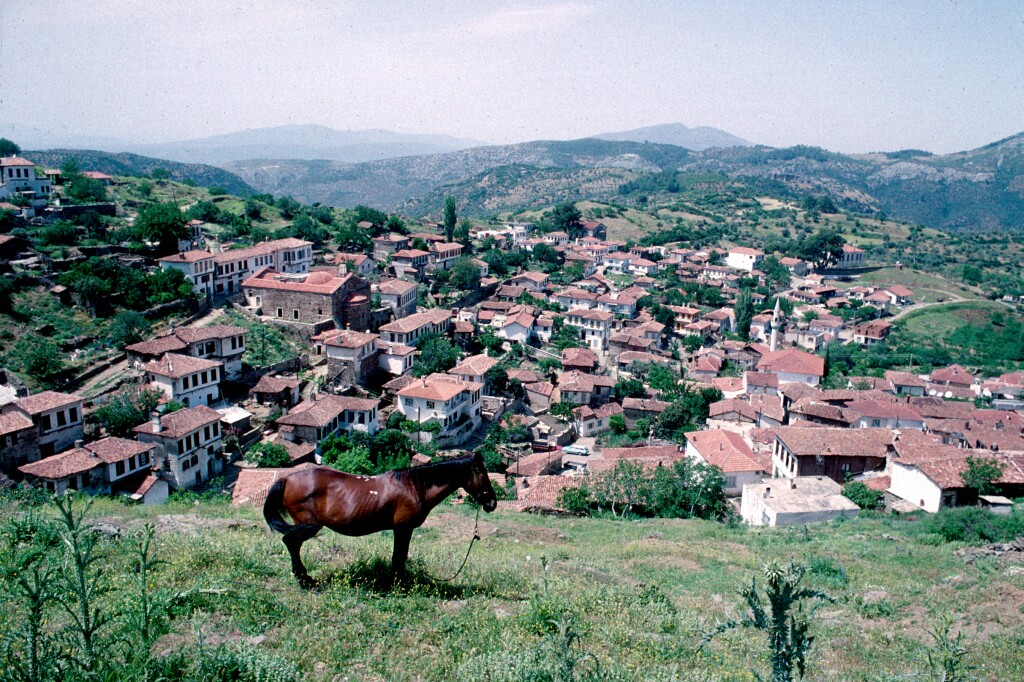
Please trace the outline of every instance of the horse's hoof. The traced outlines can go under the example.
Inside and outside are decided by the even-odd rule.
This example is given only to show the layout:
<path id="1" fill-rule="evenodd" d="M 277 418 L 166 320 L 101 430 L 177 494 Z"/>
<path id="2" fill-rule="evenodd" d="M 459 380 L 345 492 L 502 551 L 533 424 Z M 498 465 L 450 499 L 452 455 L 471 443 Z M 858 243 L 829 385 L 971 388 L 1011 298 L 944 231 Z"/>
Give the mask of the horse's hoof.
<path id="1" fill-rule="evenodd" d="M 307 574 L 296 576 L 299 584 L 303 589 L 310 589 L 316 586 L 316 581 Z"/>

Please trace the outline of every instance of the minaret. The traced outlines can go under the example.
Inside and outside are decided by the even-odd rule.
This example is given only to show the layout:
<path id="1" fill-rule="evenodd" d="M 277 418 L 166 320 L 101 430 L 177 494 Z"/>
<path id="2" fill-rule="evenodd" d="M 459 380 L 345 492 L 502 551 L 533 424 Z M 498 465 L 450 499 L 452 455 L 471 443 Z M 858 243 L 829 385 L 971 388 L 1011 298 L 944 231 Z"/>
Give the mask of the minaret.
<path id="1" fill-rule="evenodd" d="M 770 351 L 773 352 L 777 350 L 778 334 L 778 329 L 780 325 L 780 306 L 779 299 L 776 298 L 772 321 L 772 328 L 770 342 Z"/>

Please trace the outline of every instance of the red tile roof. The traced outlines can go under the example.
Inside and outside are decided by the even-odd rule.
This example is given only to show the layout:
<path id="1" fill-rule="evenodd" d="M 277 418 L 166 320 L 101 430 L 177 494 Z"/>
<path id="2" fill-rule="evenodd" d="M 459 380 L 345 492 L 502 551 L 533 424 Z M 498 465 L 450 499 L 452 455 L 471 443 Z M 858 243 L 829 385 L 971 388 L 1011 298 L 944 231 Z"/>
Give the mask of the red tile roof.
<path id="1" fill-rule="evenodd" d="M 156 444 L 150 443 L 142 443 L 138 441 L 115 437 L 108 437 L 85 445 L 84 448 L 94 454 L 104 463 L 113 463 L 127 460 L 133 456 L 145 452 L 150 452 L 156 449 Z"/>
<path id="2" fill-rule="evenodd" d="M 22 398 L 16 401 L 15 405 L 30 415 L 35 415 L 52 410 L 82 402 L 82 398 L 74 394 L 69 394 L 52 391 L 45 391 Z"/>
<path id="3" fill-rule="evenodd" d="M 194 373 L 222 367 L 222 362 L 175 353 L 166 353 L 161 359 L 148 362 L 141 366 L 142 371 L 156 375 L 171 378 L 180 378 Z"/>
<path id="4" fill-rule="evenodd" d="M 102 462 L 99 458 L 89 451 L 83 448 L 77 448 L 66 452 L 51 456 L 35 462 L 18 467 L 19 471 L 27 475 L 54 480 L 86 472 L 100 466 Z"/>
<path id="5" fill-rule="evenodd" d="M 766 353 L 757 364 L 757 370 L 779 373 L 793 373 L 810 375 L 820 377 L 824 377 L 824 358 L 806 352 L 795 348 L 791 348 Z"/>
<path id="6" fill-rule="evenodd" d="M 221 414 L 203 404 L 196 407 L 183 409 L 161 417 L 161 429 L 157 432 L 152 421 L 147 422 L 136 427 L 134 431 L 138 433 L 158 435 L 162 437 L 176 439 L 202 427 L 219 421 Z"/>
<path id="7" fill-rule="evenodd" d="M 398 396 L 402 397 L 423 398 L 421 399 L 444 401 L 450 400 L 464 391 L 471 390 L 471 386 L 450 376 L 438 374 L 432 374 L 415 381 L 398 391 Z"/>
<path id="8" fill-rule="evenodd" d="M 707 463 L 717 467 L 726 473 L 747 472 L 759 472 L 764 471 L 755 459 L 753 451 L 740 434 L 729 431 L 719 430 L 710 430 L 685 433 L 687 440 L 698 452 Z"/>
<path id="9" fill-rule="evenodd" d="M 362 412 L 368 412 L 379 406 L 379 400 L 358 398 L 345 396 L 327 395 L 315 401 L 306 400 L 294 407 L 289 414 L 277 419 L 277 423 L 283 425 L 322 427 L 328 424 L 337 416 L 347 410 Z"/>

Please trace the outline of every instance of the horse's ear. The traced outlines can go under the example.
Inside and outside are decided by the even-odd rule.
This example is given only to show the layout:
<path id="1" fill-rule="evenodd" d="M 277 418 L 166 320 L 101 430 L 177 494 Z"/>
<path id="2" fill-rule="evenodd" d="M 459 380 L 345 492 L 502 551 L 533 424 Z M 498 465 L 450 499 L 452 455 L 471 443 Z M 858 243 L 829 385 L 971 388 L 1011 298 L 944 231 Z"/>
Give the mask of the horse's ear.
<path id="1" fill-rule="evenodd" d="M 475 464 L 484 465 L 484 460 L 482 455 L 478 450 L 474 454 L 473 460 Z"/>

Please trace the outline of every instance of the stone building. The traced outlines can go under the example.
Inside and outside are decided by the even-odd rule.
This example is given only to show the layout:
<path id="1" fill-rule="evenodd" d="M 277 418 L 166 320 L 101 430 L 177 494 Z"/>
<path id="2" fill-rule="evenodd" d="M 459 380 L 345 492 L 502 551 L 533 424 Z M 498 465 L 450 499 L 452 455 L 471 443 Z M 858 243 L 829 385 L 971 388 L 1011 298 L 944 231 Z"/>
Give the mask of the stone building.
<path id="1" fill-rule="evenodd" d="M 284 274 L 270 268 L 263 268 L 242 283 L 247 306 L 266 317 L 309 329 L 314 333 L 332 325 L 341 330 L 347 328 L 364 331 L 370 327 L 370 284 L 354 274 L 337 275 L 323 271 L 316 271 L 306 274 Z"/>

